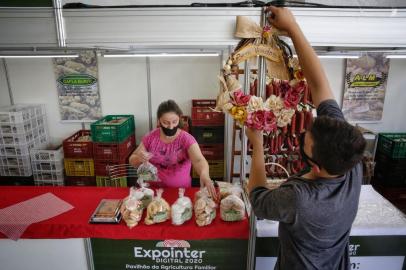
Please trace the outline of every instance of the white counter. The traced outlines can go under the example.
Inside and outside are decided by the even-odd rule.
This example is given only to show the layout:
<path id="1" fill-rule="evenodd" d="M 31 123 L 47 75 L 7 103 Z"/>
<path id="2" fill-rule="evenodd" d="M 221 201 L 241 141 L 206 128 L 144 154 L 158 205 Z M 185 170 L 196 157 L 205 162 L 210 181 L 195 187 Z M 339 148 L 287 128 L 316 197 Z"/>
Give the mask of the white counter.
<path id="1" fill-rule="evenodd" d="M 350 233 L 350 253 L 351 269 L 364 270 L 400 270 L 404 269 L 406 251 L 406 216 L 387 200 L 374 190 L 371 185 L 363 185 L 361 191 L 358 211 Z M 256 253 L 260 253 L 256 257 L 256 270 L 266 270 L 273 269 L 276 263 L 276 259 L 278 240 L 278 222 L 269 220 L 257 220 L 256 224 L 257 234 L 257 238 Z"/>

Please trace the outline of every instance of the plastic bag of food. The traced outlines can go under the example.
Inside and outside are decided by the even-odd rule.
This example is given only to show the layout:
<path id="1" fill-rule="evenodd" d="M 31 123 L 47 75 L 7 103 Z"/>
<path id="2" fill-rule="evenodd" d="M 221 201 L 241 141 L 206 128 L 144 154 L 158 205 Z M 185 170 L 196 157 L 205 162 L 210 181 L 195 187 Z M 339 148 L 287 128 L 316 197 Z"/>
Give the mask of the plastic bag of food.
<path id="1" fill-rule="evenodd" d="M 222 220 L 227 221 L 237 221 L 245 219 L 245 205 L 241 198 L 235 194 L 232 194 L 221 200 L 220 207 L 220 215 Z"/>
<path id="2" fill-rule="evenodd" d="M 143 208 L 147 208 L 147 207 L 151 202 L 153 198 L 154 195 L 154 191 L 151 189 L 145 187 L 146 184 L 143 181 L 139 181 L 140 188 L 139 189 L 135 189 L 133 186 L 131 189 L 133 192 L 136 198 L 140 200 L 143 204 Z M 130 194 L 131 196 L 131 193 Z"/>
<path id="3" fill-rule="evenodd" d="M 170 218 L 170 207 L 168 203 L 162 197 L 163 190 L 158 188 L 156 197 L 153 198 L 152 202 L 148 205 L 147 210 L 147 214 L 145 220 L 145 224 L 147 225 L 151 225 L 151 224 L 164 222 Z"/>
<path id="4" fill-rule="evenodd" d="M 212 223 L 216 216 L 216 205 L 212 198 L 210 197 L 206 188 L 203 188 L 195 194 L 195 199 L 194 210 L 195 214 L 196 222 L 198 226 L 206 226 Z"/>
<path id="5" fill-rule="evenodd" d="M 130 189 L 130 195 L 126 198 L 123 201 L 123 203 L 120 210 L 123 218 L 129 228 L 132 228 L 138 224 L 138 223 L 141 219 L 144 207 L 143 206 L 143 202 L 139 199 L 140 195 L 140 194 L 134 191 L 134 189 Z"/>
<path id="6" fill-rule="evenodd" d="M 200 190 L 196 192 L 194 197 L 194 201 L 196 204 L 196 201 L 202 197 L 207 197 L 211 198 L 210 194 L 207 189 L 206 187 L 202 187 L 201 189 L 200 187 Z"/>
<path id="7" fill-rule="evenodd" d="M 180 225 L 189 220 L 192 218 L 192 203 L 190 198 L 185 196 L 184 195 L 185 190 L 183 188 L 179 188 L 179 197 L 172 206 L 171 210 L 171 214 L 172 224 L 176 225 Z"/>
<path id="8" fill-rule="evenodd" d="M 228 196 L 232 194 L 236 195 L 239 197 L 241 197 L 242 191 L 241 187 L 237 184 L 232 184 L 228 182 L 216 181 L 218 182 L 216 182 L 219 187 L 219 191 L 220 197 L 221 200 Z"/>
<path id="9" fill-rule="evenodd" d="M 138 167 L 137 172 L 138 178 L 145 182 L 152 181 L 158 181 L 158 171 L 156 167 L 152 164 L 149 162 L 144 162 Z"/>

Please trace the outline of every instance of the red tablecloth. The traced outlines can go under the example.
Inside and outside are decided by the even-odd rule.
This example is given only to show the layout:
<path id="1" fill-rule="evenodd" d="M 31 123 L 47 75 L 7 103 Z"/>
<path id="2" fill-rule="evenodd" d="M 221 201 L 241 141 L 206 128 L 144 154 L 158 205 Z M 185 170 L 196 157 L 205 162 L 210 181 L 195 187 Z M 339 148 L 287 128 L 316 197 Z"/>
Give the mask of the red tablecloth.
<path id="1" fill-rule="evenodd" d="M 142 220 L 137 226 L 132 229 L 128 228 L 122 220 L 120 224 L 88 224 L 89 218 L 97 206 L 101 199 L 110 199 L 123 198 L 128 195 L 129 189 L 125 188 L 85 187 L 37 187 L 25 186 L 21 187 L 11 186 L 0 187 L 0 209 L 48 192 L 50 192 L 74 206 L 74 209 L 50 219 L 30 225 L 24 233 L 21 238 L 42 239 L 87 238 L 130 239 L 148 240 L 169 239 L 200 240 L 198 239 L 247 239 L 249 232 L 249 224 L 248 219 L 237 222 L 225 222 L 221 220 L 218 211 L 216 218 L 211 225 L 203 227 L 198 227 L 195 222 L 194 217 L 183 225 L 179 226 L 172 225 L 170 221 L 158 224 L 154 224 L 148 226 L 143 223 L 145 216 L 145 212 Z M 165 189 L 163 196 L 170 205 L 177 199 L 178 193 L 178 189 Z M 186 195 L 193 199 L 193 196 L 197 189 L 186 189 Z M 0 238 L 5 238 L 4 234 L 0 233 Z"/>

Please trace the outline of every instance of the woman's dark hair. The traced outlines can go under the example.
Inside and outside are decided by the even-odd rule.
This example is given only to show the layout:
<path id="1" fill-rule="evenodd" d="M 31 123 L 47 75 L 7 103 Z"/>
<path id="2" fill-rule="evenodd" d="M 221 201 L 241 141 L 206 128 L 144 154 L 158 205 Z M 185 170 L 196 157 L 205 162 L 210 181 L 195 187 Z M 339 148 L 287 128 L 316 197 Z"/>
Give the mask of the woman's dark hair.
<path id="1" fill-rule="evenodd" d="M 345 173 L 361 161 L 366 146 L 366 142 L 361 132 L 355 127 L 343 120 L 326 116 L 321 116 L 316 118 L 310 129 L 310 132 L 313 139 L 312 158 L 331 175 L 340 175 Z"/>
<path id="2" fill-rule="evenodd" d="M 182 111 L 175 101 L 171 100 L 168 100 L 163 102 L 158 106 L 157 113 L 157 119 L 159 120 L 163 114 L 170 112 L 172 112 L 178 115 L 180 119 L 179 120 L 179 127 L 181 128 L 183 127 L 183 123 L 182 118 L 183 113 Z"/>

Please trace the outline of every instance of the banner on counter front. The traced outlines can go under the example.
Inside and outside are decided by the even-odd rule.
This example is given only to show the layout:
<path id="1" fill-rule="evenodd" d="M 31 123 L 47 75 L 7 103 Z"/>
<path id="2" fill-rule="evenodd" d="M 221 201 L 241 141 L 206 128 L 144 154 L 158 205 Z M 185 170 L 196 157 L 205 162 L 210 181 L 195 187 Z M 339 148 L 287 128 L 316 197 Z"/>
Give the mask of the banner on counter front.
<path id="1" fill-rule="evenodd" d="M 86 52 L 81 52 L 77 58 L 54 58 L 53 61 L 57 87 L 61 120 L 66 121 L 76 121 L 97 120 L 102 117 L 98 80 L 97 56 L 95 51 L 84 51 Z"/>
<path id="2" fill-rule="evenodd" d="M 380 270 L 385 269 L 398 270 L 402 270 L 406 269 L 406 263 L 405 259 L 406 249 L 406 235 L 392 235 L 388 236 L 372 235 L 367 236 L 350 236 L 349 252 L 350 258 L 350 270 Z M 279 241 L 277 237 L 258 237 L 256 240 L 256 248 L 255 252 L 256 260 L 256 266 L 255 270 L 264 270 L 273 269 L 277 260 Z"/>
<path id="3" fill-rule="evenodd" d="M 93 261 L 95 270 L 108 270 L 112 269 L 119 270 L 135 269 L 166 270 L 245 270 L 247 260 L 248 240 L 232 239 L 192 240 L 129 240 L 97 239 L 91 239 L 91 244 L 93 257 Z"/>
<path id="4" fill-rule="evenodd" d="M 347 59 L 345 85 L 342 110 L 346 119 L 353 122 L 373 122 L 380 121 L 382 118 L 389 66 L 389 60 L 381 53 L 368 53 L 357 59 Z"/>

